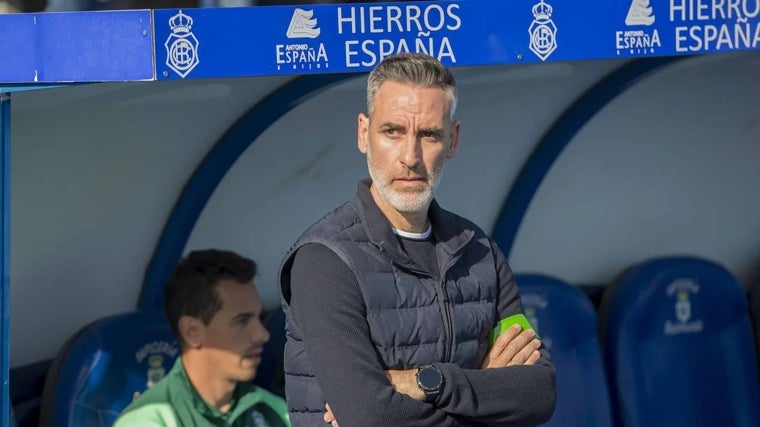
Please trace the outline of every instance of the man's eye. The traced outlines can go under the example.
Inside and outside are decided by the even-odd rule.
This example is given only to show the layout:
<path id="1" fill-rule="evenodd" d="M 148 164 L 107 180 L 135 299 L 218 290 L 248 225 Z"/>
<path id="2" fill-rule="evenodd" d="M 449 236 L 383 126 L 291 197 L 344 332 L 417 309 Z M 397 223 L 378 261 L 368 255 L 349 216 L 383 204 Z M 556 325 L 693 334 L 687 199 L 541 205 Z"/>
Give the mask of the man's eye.
<path id="1" fill-rule="evenodd" d="M 435 132 L 431 131 L 424 131 L 420 134 L 422 138 L 430 141 L 437 141 L 439 138 L 439 134 Z"/>
<path id="2" fill-rule="evenodd" d="M 399 130 L 397 129 L 387 129 L 383 132 L 388 136 L 398 136 L 399 134 Z"/>

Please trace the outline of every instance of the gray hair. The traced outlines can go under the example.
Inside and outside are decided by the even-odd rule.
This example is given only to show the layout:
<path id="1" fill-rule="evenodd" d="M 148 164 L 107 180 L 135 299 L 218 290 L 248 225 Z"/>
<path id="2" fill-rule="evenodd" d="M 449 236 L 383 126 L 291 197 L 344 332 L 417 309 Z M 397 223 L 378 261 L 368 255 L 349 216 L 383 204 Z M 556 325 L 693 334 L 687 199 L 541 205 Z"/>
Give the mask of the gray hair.
<path id="1" fill-rule="evenodd" d="M 382 83 L 388 81 L 444 89 L 449 99 L 449 118 L 452 119 L 457 105 L 457 91 L 455 78 L 448 68 L 432 56 L 419 53 L 401 53 L 389 56 L 382 60 L 369 75 L 367 85 L 367 110 L 370 117 L 374 109 L 375 97 Z"/>

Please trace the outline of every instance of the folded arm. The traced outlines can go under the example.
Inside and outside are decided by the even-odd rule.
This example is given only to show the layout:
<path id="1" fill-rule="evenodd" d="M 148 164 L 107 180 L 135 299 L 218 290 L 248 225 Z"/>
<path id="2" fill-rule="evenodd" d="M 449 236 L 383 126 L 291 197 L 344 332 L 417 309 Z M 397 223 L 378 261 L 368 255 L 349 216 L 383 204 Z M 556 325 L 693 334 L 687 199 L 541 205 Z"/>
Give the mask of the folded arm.
<path id="1" fill-rule="evenodd" d="M 449 414 L 456 414 L 481 423 L 496 426 L 526 426 L 537 425 L 548 421 L 553 413 L 556 399 L 555 371 L 548 352 L 542 344 L 538 349 L 540 356 L 533 364 L 522 363 L 525 354 L 530 353 L 530 358 L 536 357 L 533 351 L 536 347 L 524 349 L 538 343 L 525 338 L 531 332 L 524 332 L 512 340 L 512 336 L 501 336 L 483 362 L 483 369 L 464 369 L 452 364 L 437 364 L 445 379 L 444 388 L 435 405 Z M 493 244 L 495 265 L 498 274 L 500 289 L 498 305 L 499 320 L 522 312 L 520 299 L 513 275 L 501 251 Z M 499 350 L 498 345 L 512 345 L 516 349 L 523 349 L 522 356 L 513 360 L 514 349 L 502 353 L 501 358 L 490 360 Z"/>
<path id="2" fill-rule="evenodd" d="M 314 367 L 317 381 L 324 395 L 341 427 L 366 426 L 453 426 L 468 425 L 442 410 L 394 390 L 371 341 L 363 298 L 354 274 L 334 252 L 322 245 L 316 244 L 307 244 L 296 253 L 291 270 L 291 296 L 290 307 L 296 324 L 302 332 L 309 357 Z"/>
<path id="3" fill-rule="evenodd" d="M 373 419 L 380 425 L 452 425 L 480 423 L 491 425 L 527 426 L 541 424 L 551 417 L 556 402 L 555 372 L 547 350 L 534 339 L 531 332 L 507 331 L 499 338 L 479 369 L 463 369 L 455 364 L 435 363 L 445 379 L 438 399 L 431 405 L 421 402 L 423 395 L 416 385 L 415 370 L 384 372 L 370 340 L 363 300 L 354 275 L 338 256 L 322 245 L 306 245 L 296 256 L 292 275 L 301 274 L 304 282 L 299 292 L 294 286 L 292 307 L 296 321 L 306 336 L 306 344 L 317 373 L 317 379 L 341 426 L 373 425 Z M 500 282 L 498 309 L 499 319 L 522 312 L 519 296 L 511 271 L 498 248 L 494 246 L 496 266 Z M 305 266 L 314 260 L 321 267 L 318 273 Z M 323 267 L 336 264 L 338 269 L 327 270 Z M 356 372 L 357 376 L 342 375 L 349 372 Z"/>

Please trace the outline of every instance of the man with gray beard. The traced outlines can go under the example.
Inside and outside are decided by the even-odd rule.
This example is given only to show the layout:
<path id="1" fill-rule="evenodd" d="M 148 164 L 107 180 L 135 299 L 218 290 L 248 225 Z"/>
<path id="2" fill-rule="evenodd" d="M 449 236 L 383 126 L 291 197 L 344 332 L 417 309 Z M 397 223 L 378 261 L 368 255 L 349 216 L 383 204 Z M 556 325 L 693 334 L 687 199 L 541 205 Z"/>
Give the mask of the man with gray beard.
<path id="1" fill-rule="evenodd" d="M 367 89 L 367 115 L 358 115 L 358 149 L 366 155 L 370 179 L 360 182 L 356 197 L 315 223 L 302 235 L 285 258 L 280 273 L 283 306 L 287 316 L 287 342 L 285 352 L 286 393 L 292 426 L 422 426 L 502 425 L 521 426 L 542 424 L 550 418 L 556 401 L 555 372 L 548 354 L 530 327 L 510 326 L 489 347 L 489 332 L 523 313 L 511 270 L 496 244 L 474 223 L 442 209 L 433 198 L 446 160 L 455 156 L 459 142 L 460 123 L 453 119 L 457 99 L 455 79 L 437 59 L 421 54 L 399 54 L 384 59 L 369 75 Z"/>

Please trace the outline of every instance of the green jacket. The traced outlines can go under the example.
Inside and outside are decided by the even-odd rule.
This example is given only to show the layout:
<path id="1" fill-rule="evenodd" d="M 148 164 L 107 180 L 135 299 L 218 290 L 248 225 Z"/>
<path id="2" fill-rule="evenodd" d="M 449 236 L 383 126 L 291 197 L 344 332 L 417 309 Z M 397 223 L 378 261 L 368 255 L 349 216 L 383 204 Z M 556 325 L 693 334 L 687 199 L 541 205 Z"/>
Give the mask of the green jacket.
<path id="1" fill-rule="evenodd" d="M 241 383 L 237 386 L 230 410 L 224 415 L 215 407 L 205 402 L 197 393 L 187 377 L 180 358 L 178 358 L 172 370 L 160 381 L 144 393 L 124 410 L 113 427 L 187 427 L 191 426 L 204 427 L 290 427 L 285 400 L 251 383 Z"/>

